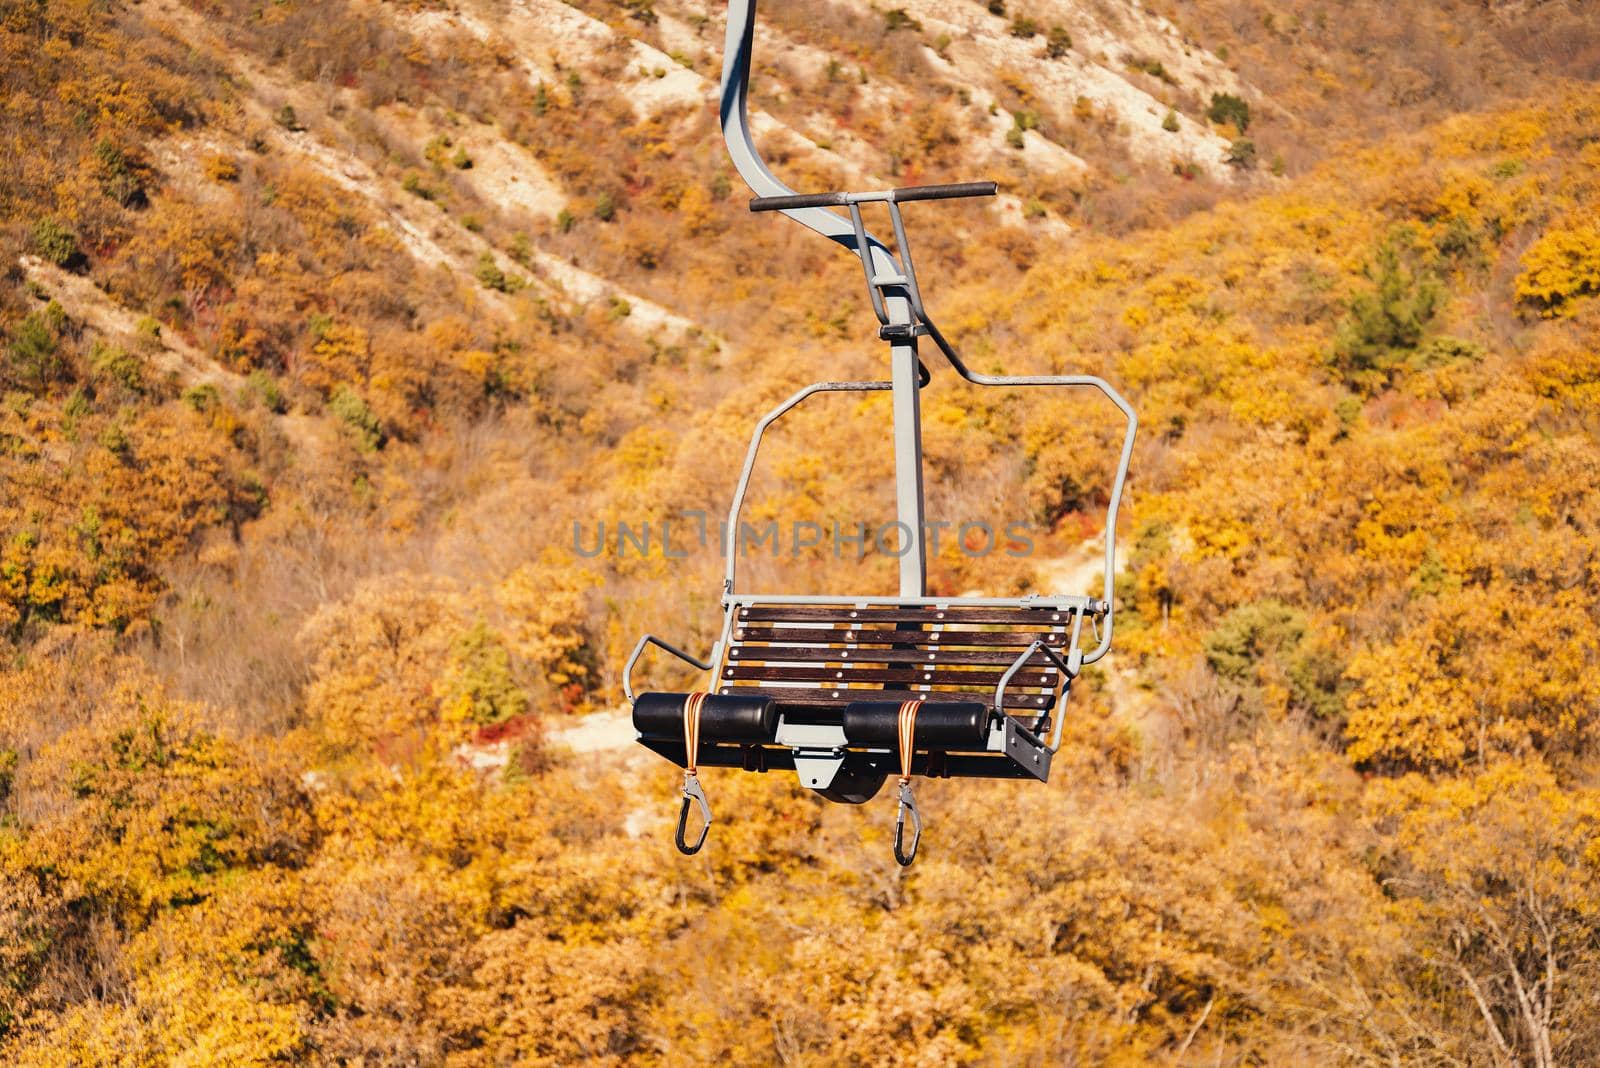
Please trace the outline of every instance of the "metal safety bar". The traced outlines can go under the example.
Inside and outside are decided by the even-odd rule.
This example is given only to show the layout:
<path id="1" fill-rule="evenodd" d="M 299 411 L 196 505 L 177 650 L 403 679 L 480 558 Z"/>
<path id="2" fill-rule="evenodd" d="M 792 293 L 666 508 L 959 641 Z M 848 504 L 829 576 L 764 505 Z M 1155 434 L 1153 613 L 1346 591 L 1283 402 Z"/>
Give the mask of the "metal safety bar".
<path id="1" fill-rule="evenodd" d="M 992 181 L 938 184 L 895 188 L 881 191 L 855 192 L 836 192 L 756 197 L 749 202 L 749 211 L 756 212 L 817 207 L 843 207 L 854 203 L 873 202 L 904 202 L 994 196 L 998 191 L 998 185 Z"/>

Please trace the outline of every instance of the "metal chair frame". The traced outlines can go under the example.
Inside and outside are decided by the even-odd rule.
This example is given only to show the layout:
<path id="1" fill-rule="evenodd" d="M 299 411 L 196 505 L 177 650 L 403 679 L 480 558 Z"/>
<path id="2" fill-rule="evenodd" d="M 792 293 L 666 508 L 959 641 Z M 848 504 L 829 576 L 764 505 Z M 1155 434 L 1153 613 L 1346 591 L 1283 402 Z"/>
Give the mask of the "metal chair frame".
<path id="1" fill-rule="evenodd" d="M 833 605 L 940 609 L 950 607 L 1049 608 L 1072 612 L 1071 638 L 1063 655 L 1037 639 L 1009 666 L 995 688 L 991 704 L 995 717 L 988 750 L 1002 754 L 1016 745 L 1020 730 L 1043 756 L 1043 776 L 1032 768 L 970 773 L 1042 778 L 1048 774 L 1048 754 L 1059 748 L 1064 717 L 1056 714 L 1049 742 L 1033 737 L 1005 711 L 1005 690 L 1017 672 L 1041 651 L 1063 673 L 1058 702 L 1084 665 L 1099 661 L 1111 648 L 1114 623 L 1115 529 L 1137 429 L 1137 413 L 1107 381 L 1094 375 L 990 375 L 971 370 L 925 308 L 901 208 L 907 202 L 995 195 L 995 183 L 983 182 L 851 192 L 799 194 L 773 175 L 755 145 L 747 112 L 756 0 L 730 0 L 721 87 L 721 123 L 729 157 L 756 197 L 749 204 L 754 212 L 777 211 L 842 247 L 860 260 L 871 306 L 880 323 L 878 337 L 890 346 L 890 378 L 876 381 L 822 381 L 803 387 L 768 412 L 755 427 L 728 513 L 729 544 L 721 601 L 724 622 L 708 658 L 700 659 L 650 634 L 641 638 L 626 662 L 623 683 L 630 702 L 635 698 L 631 674 L 645 649 L 652 645 L 710 674 L 711 692 L 732 643 L 737 610 L 754 605 Z M 927 597 L 920 393 L 930 376 L 917 351 L 920 338 L 929 338 L 959 377 L 976 386 L 1089 388 L 1101 392 L 1124 415 L 1126 427 L 1106 510 L 1102 591 L 1100 597 L 1031 595 L 1017 598 Z M 763 436 L 774 423 L 802 402 L 820 393 L 884 391 L 892 394 L 897 515 L 901 544 L 898 597 L 830 596 L 739 592 L 736 584 L 742 509 Z M 847 750 L 841 727 L 783 716 L 773 746 L 762 751 L 759 769 L 793 766 L 807 785 L 827 790 L 846 761 L 864 756 Z M 897 252 L 866 229 L 862 205 L 885 204 Z M 682 764 L 682 743 L 640 738 L 655 750 Z M 751 763 L 747 752 L 703 754 L 700 763 Z M 1086 652 L 1079 644 L 1085 617 L 1099 640 Z M 873 749 L 866 757 L 882 764 L 893 754 Z"/>

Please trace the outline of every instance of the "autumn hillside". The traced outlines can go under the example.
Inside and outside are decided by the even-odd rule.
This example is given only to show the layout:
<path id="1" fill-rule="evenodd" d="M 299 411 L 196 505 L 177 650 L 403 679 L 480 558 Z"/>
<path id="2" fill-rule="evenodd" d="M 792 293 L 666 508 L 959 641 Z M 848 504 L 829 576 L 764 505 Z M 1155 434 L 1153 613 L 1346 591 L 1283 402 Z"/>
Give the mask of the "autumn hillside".
<path id="1" fill-rule="evenodd" d="M 705 774 L 717 821 L 705 853 L 686 860 L 669 844 L 678 776 L 634 745 L 621 711 L 621 662 L 645 629 L 703 650 L 715 635 L 718 555 L 592 551 L 600 526 L 694 523 L 724 509 L 753 421 L 803 382 L 883 373 L 855 263 L 774 216 L 750 216 L 716 135 L 722 11 L 694 0 L 457 0 L 447 3 L 0 0 L 0 1063 L 27 1065 L 1331 1064 L 1558 1065 L 1600 1062 L 1600 78 L 1600 20 L 1582 3 L 921 0 L 768 4 L 757 41 L 756 128 L 779 173 L 801 189 L 995 178 L 996 201 L 908 207 L 930 306 L 979 370 L 1102 373 L 1139 407 L 1142 428 L 1121 529 L 1116 651 L 1079 682 L 1051 785 L 934 781 L 918 789 L 929 832 L 914 868 L 891 859 L 892 803 L 832 806 L 780 775 Z M 1034 551 L 976 557 L 949 543 L 929 567 L 936 592 L 1084 591 L 1120 426 L 1094 404 L 973 393 L 936 363 L 923 399 L 931 516 L 1026 523 Z M 747 509 L 759 521 L 846 523 L 892 519 L 883 397 L 806 406 L 765 452 Z M 875 592 L 893 586 L 894 560 L 822 548 L 740 562 L 753 587 Z"/>

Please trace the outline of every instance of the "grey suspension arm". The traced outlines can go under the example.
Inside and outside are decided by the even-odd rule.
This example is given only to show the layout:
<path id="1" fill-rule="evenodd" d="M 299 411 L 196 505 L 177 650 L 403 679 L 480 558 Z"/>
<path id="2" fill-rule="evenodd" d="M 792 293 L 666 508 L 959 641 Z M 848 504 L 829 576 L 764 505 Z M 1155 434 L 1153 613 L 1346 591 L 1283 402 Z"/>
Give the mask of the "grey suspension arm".
<path id="1" fill-rule="evenodd" d="M 756 0 L 730 0 L 720 91 L 720 114 L 725 143 L 735 168 L 757 197 L 788 197 L 801 195 L 776 177 L 768 167 L 754 144 L 748 112 L 748 96 L 756 7 Z M 855 253 L 859 248 L 854 229 L 846 219 L 820 206 L 784 210 L 783 214 Z M 895 265 L 887 250 L 878 239 L 867 234 L 869 254 L 875 269 L 892 270 Z"/>

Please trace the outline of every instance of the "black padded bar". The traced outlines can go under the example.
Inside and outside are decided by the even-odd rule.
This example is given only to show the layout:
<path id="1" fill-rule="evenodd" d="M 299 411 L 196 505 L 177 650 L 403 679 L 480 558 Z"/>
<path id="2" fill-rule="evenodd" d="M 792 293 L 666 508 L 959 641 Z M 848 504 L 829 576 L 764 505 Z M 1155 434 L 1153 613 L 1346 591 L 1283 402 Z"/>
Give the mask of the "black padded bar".
<path id="1" fill-rule="evenodd" d="M 942 703 L 923 703 L 918 710 L 914 731 L 913 747 L 922 749 L 971 748 L 982 749 L 988 736 L 989 707 L 981 703 Z M 897 746 L 900 704 L 896 702 L 856 701 L 845 706 L 842 715 L 842 727 L 847 740 L 852 745 Z"/>
<path id="2" fill-rule="evenodd" d="M 705 698 L 701 712 L 700 729 L 702 738 L 711 741 L 770 742 L 775 735 L 779 713 L 773 700 L 761 695 L 728 695 L 710 694 Z M 634 727 L 643 736 L 683 737 L 685 704 L 689 695 L 680 693 L 643 693 L 635 700 L 632 717 Z"/>
<path id="3" fill-rule="evenodd" d="M 890 191 L 889 198 L 896 202 L 902 202 L 993 196 L 998 192 L 997 182 L 989 181 L 976 182 L 935 184 L 896 188 Z M 830 192 L 753 198 L 749 203 L 750 212 L 760 212 L 819 207 L 843 207 L 850 203 L 850 193 Z"/>

